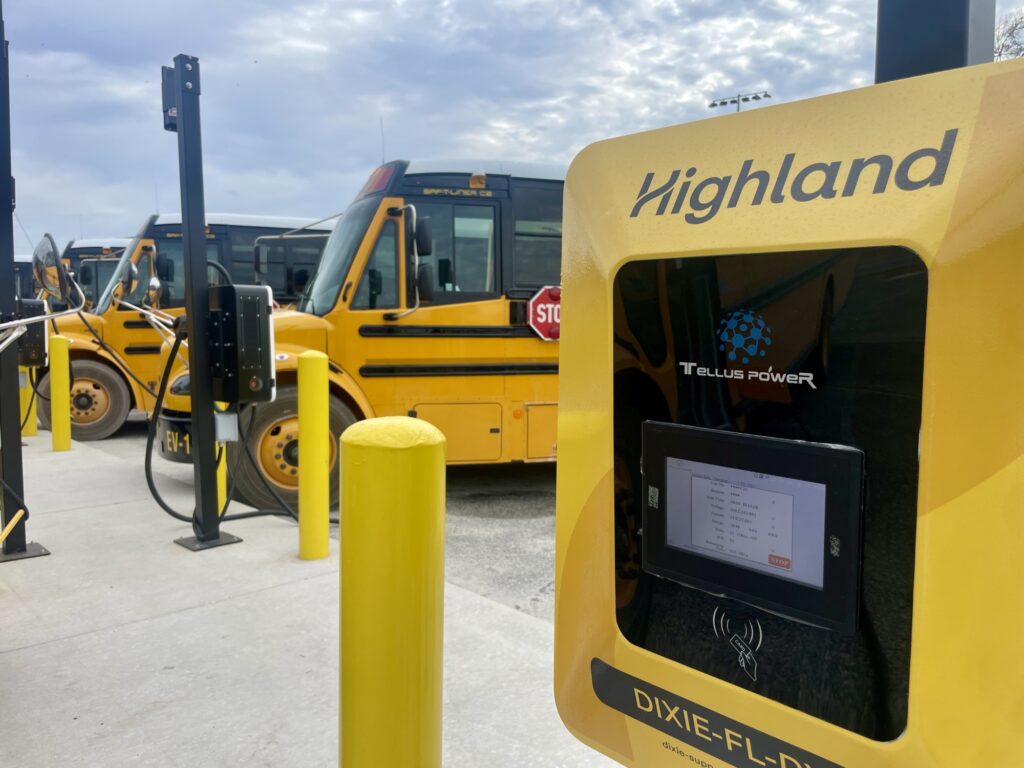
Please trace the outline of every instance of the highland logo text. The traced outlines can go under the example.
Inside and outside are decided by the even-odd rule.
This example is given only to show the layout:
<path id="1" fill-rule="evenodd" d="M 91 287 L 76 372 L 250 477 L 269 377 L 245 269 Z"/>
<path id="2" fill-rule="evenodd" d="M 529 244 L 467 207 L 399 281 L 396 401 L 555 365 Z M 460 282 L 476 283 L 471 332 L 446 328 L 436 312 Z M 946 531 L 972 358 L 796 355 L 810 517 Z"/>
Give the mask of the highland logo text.
<path id="1" fill-rule="evenodd" d="M 742 203 L 758 207 L 767 201 L 773 204 L 785 203 L 787 196 L 798 203 L 820 199 L 847 198 L 868 190 L 875 195 L 886 193 L 892 182 L 899 190 L 910 191 L 942 185 L 956 144 L 958 129 L 946 130 L 939 148 L 926 146 L 911 152 L 901 159 L 885 154 L 826 162 L 814 162 L 799 167 L 796 153 L 787 153 L 776 170 L 755 169 L 753 160 L 745 160 L 736 175 L 712 176 L 696 180 L 697 168 L 671 170 L 663 182 L 656 182 L 657 173 L 651 170 L 645 176 L 630 215 L 634 219 L 643 212 L 657 216 L 682 214 L 688 224 L 702 224 L 714 218 L 722 207 L 734 208 Z"/>

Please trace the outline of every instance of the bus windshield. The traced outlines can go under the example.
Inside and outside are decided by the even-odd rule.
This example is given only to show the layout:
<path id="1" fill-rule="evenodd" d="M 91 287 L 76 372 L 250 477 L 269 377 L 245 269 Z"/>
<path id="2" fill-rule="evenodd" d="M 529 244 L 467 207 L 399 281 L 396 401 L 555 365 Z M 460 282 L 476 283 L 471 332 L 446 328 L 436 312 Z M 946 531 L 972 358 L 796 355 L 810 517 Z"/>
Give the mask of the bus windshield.
<path id="1" fill-rule="evenodd" d="M 363 238 L 379 202 L 379 197 L 365 198 L 349 208 L 341 218 L 326 245 L 318 269 L 299 301 L 297 309 L 310 314 L 324 315 L 333 308 L 357 249 Z"/>

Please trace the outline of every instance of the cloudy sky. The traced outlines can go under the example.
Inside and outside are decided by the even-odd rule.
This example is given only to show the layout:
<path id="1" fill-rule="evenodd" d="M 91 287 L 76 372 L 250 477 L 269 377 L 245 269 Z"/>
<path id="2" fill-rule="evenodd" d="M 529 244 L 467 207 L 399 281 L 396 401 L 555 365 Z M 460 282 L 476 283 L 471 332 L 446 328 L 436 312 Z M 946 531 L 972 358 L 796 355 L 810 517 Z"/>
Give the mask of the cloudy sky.
<path id="1" fill-rule="evenodd" d="M 15 224 L 15 250 L 22 253 L 47 230 L 62 244 L 70 238 L 131 235 L 151 212 L 179 210 L 176 138 L 161 129 L 159 68 L 181 52 L 198 56 L 202 67 L 202 109 L 207 211 L 322 217 L 343 209 L 382 155 L 388 159 L 512 159 L 567 164 L 576 152 L 596 139 L 709 117 L 708 101 L 738 91 L 769 90 L 778 103 L 861 86 L 872 82 L 877 0 L 244 0 L 51 0 L 46 3 L 9 1 L 3 5 L 10 45 L 13 161 L 21 226 Z M 996 0 L 999 16 L 1021 4 L 1021 0 Z"/>

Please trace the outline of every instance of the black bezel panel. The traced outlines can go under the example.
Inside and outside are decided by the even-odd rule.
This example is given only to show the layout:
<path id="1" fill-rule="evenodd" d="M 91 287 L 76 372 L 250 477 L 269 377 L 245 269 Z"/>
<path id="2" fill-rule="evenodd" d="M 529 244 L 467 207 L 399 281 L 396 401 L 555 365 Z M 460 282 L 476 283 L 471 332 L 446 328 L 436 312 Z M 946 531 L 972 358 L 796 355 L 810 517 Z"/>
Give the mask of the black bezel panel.
<path id="1" fill-rule="evenodd" d="M 788 440 L 646 420 L 643 425 L 644 505 L 643 509 L 642 566 L 645 571 L 712 594 L 724 596 L 790 619 L 848 634 L 856 632 L 860 610 L 863 513 L 864 455 L 860 450 L 846 446 Z M 671 546 L 667 542 L 666 462 L 670 457 L 818 483 L 826 487 L 825 531 L 821 545 L 824 550 L 824 584 L 820 589 Z"/>

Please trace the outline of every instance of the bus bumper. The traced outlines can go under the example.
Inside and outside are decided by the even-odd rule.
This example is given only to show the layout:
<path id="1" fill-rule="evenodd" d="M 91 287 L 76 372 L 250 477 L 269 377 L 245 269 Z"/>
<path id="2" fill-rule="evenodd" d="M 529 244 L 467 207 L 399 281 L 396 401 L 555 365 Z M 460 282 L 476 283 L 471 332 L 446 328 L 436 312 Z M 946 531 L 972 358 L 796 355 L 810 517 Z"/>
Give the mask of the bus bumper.
<path id="1" fill-rule="evenodd" d="M 181 463 L 192 463 L 191 446 L 191 417 L 188 413 L 163 412 L 157 421 L 157 440 L 160 456 L 166 460 Z"/>

